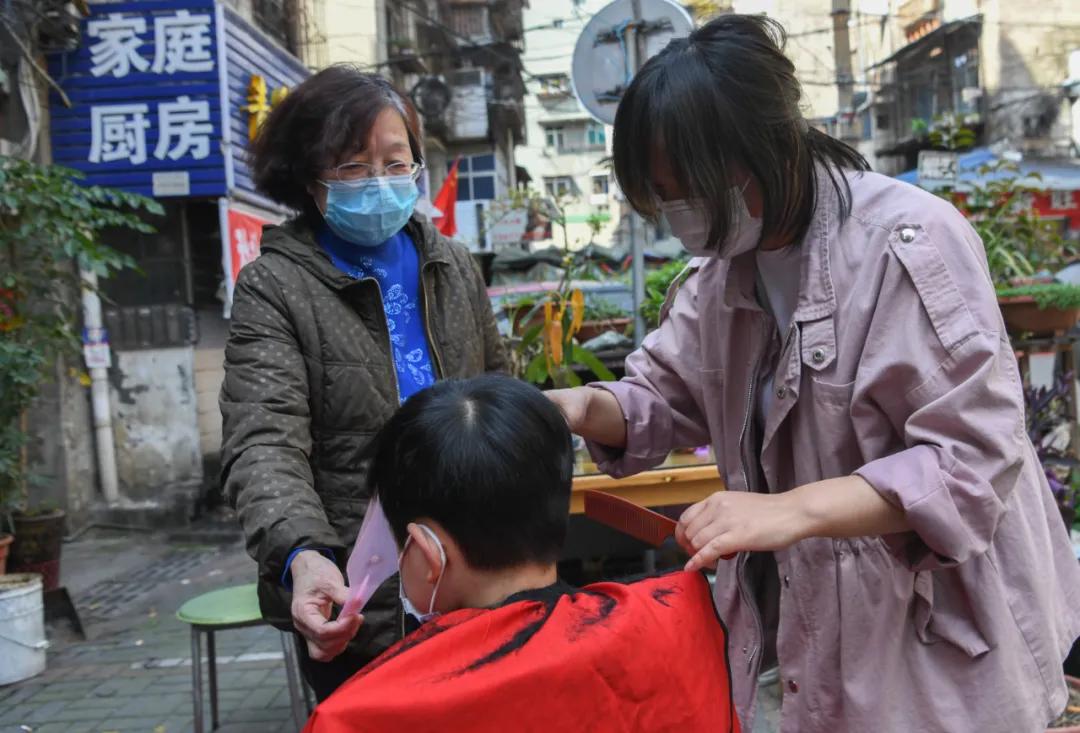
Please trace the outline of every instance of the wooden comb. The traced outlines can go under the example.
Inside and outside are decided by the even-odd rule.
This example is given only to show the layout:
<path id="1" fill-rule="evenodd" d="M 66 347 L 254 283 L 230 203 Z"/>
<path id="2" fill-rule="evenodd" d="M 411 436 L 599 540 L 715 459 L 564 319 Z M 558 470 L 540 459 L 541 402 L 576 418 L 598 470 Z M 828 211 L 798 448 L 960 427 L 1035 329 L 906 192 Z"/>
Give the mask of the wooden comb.
<path id="1" fill-rule="evenodd" d="M 665 516 L 617 496 L 594 490 L 585 490 L 584 495 L 584 503 L 586 516 L 654 547 L 660 547 L 666 539 L 674 535 L 677 522 Z"/>
<path id="2" fill-rule="evenodd" d="M 617 496 L 594 490 L 585 490 L 584 495 L 585 516 L 655 547 L 661 546 L 665 540 L 674 535 L 678 522 L 665 516 Z M 721 558 L 727 560 L 734 558 L 736 554 L 726 554 Z"/>

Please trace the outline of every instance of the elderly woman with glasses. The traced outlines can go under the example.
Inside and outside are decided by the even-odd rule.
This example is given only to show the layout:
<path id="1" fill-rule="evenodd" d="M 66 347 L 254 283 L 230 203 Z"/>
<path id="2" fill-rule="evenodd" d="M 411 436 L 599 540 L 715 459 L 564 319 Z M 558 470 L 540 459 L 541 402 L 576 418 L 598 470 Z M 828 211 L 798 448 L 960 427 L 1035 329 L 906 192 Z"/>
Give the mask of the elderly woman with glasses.
<path id="1" fill-rule="evenodd" d="M 320 700 L 399 637 L 402 627 L 396 575 L 366 605 L 364 616 L 335 617 L 347 594 L 342 572 L 368 505 L 366 446 L 405 398 L 443 378 L 464 378 L 505 368 L 504 354 L 481 276 L 467 249 L 442 237 L 428 221 L 414 213 L 423 161 L 416 111 L 408 100 L 381 77 L 341 65 L 324 69 L 296 88 L 269 116 L 252 148 L 251 169 L 256 186 L 269 198 L 299 213 L 295 219 L 264 231 L 260 257 L 240 273 L 235 290 L 220 403 L 223 416 L 223 490 L 237 509 L 249 550 L 259 567 L 259 599 L 265 618 L 300 635 L 301 667 Z"/>

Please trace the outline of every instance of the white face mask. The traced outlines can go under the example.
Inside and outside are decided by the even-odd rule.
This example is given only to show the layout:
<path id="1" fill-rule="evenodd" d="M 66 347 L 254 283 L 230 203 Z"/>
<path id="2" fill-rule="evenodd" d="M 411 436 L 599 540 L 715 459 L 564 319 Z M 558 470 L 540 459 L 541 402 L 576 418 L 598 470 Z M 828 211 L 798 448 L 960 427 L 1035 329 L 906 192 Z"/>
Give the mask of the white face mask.
<path id="1" fill-rule="evenodd" d="M 661 208 L 675 236 L 691 256 L 730 259 L 755 248 L 761 240 L 762 219 L 750 216 L 743 194 L 749 181 L 740 189 L 733 187 L 730 191 L 734 216 L 730 233 L 717 251 L 708 248 L 709 221 L 702 206 L 695 202 L 684 199 L 662 202 Z"/>
<path id="2" fill-rule="evenodd" d="M 447 558 L 442 544 L 437 535 L 426 525 L 418 524 L 416 525 L 426 532 L 439 549 L 441 564 L 440 571 L 432 592 L 427 613 L 421 613 L 408 598 L 404 590 L 403 571 L 402 561 L 412 539 L 411 536 L 407 538 L 398 559 L 399 567 L 399 596 L 405 613 L 415 618 L 421 625 L 441 615 L 434 610 L 437 595 L 442 578 L 445 572 Z"/>

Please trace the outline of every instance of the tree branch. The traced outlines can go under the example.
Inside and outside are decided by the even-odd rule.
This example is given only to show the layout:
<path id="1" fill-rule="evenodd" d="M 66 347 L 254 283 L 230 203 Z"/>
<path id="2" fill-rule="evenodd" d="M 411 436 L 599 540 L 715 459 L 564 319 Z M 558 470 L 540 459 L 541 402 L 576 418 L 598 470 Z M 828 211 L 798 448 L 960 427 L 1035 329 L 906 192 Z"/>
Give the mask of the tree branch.
<path id="1" fill-rule="evenodd" d="M 0 20 L 8 30 L 13 40 L 31 66 L 59 95 L 63 104 L 69 109 L 73 106 L 71 101 L 64 91 L 59 85 L 37 62 L 31 50 L 19 37 L 13 25 L 2 15 L 0 15 Z"/>

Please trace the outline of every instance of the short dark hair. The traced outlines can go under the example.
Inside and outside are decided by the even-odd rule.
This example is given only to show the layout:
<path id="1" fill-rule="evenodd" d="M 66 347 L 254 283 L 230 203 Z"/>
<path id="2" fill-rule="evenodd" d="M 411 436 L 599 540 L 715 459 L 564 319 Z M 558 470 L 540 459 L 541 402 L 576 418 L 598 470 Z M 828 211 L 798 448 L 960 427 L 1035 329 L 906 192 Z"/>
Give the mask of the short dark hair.
<path id="1" fill-rule="evenodd" d="M 445 380 L 410 397 L 376 436 L 369 482 L 377 494 L 399 546 L 404 544 L 409 523 L 425 517 L 437 521 L 459 544 L 468 563 L 476 569 L 497 570 L 533 563 L 557 562 L 566 536 L 574 460 L 572 438 L 561 411 L 535 387 L 509 377 L 488 375 L 465 380 Z"/>
<path id="2" fill-rule="evenodd" d="M 733 165 L 740 165 L 759 182 L 764 202 L 763 237 L 788 233 L 801 236 L 810 224 L 816 205 L 816 167 L 823 164 L 839 197 L 845 218 L 850 206 L 850 189 L 840 169 L 869 170 L 867 162 L 857 151 L 809 126 L 800 109 L 801 89 L 792 63 L 784 54 L 786 35 L 779 23 L 763 16 L 724 14 L 669 44 L 639 70 L 618 106 L 614 123 L 613 156 L 615 177 L 634 209 L 648 218 L 657 219 L 659 196 L 652 184 L 650 158 L 654 146 L 661 144 L 675 174 L 686 187 L 689 198 L 705 201 L 710 223 L 708 246 L 715 251 L 726 238 L 733 221 L 729 190 L 742 182 L 733 177 Z"/>
<path id="3" fill-rule="evenodd" d="M 294 88 L 268 115 L 250 149 L 248 156 L 256 188 L 271 199 L 287 207 L 310 214 L 316 214 L 308 189 L 322 170 L 337 164 L 360 150 L 378 115 L 387 108 L 395 109 L 401 114 L 408 131 L 410 145 L 415 161 L 422 161 L 422 141 L 417 113 L 411 101 L 383 77 L 346 64 L 336 64 L 323 69 Z"/>

